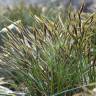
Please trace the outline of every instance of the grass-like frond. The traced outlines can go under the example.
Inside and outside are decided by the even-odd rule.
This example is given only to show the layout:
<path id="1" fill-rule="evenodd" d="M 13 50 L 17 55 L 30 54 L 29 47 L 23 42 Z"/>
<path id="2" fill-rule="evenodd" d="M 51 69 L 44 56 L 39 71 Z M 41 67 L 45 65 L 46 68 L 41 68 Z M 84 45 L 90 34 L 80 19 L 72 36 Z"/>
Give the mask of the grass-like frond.
<path id="1" fill-rule="evenodd" d="M 11 68 L 14 69 L 15 72 L 20 74 L 22 80 L 25 84 L 28 89 L 28 90 L 31 95 L 29 96 L 63 96 L 66 94 L 67 96 L 71 96 L 73 94 L 82 90 L 82 86 L 87 85 L 91 83 L 96 82 L 96 74 L 95 69 L 96 69 L 95 65 L 96 61 L 96 40 L 95 42 L 96 34 L 96 28 L 95 30 L 96 22 L 96 15 L 94 14 L 89 14 L 81 12 L 82 8 L 81 9 L 81 10 L 77 12 L 72 12 L 68 11 L 65 16 L 62 12 L 56 12 L 54 19 L 44 16 L 35 16 L 37 15 L 32 16 L 34 22 L 33 22 L 32 26 L 25 26 L 22 24 L 16 26 L 20 29 L 16 33 L 8 28 L 6 27 L 8 31 L 6 34 L 9 36 L 4 38 L 4 52 L 2 57 L 1 58 L 4 63 Z M 73 89 L 73 88 L 77 88 L 76 90 L 71 90 L 67 92 L 66 90 Z"/>

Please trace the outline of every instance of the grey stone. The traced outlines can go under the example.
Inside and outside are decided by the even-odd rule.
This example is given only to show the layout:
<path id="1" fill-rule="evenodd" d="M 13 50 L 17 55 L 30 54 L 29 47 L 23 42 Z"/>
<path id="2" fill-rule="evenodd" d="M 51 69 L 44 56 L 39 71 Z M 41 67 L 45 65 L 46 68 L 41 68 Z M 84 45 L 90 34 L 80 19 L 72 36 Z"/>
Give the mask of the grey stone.
<path id="1" fill-rule="evenodd" d="M 18 26 L 21 23 L 21 20 L 19 20 L 8 26 L 7 26 L 7 28 L 4 28 L 0 31 L 0 51 L 2 51 L 2 48 L 1 47 L 4 46 L 4 40 L 3 39 L 5 37 L 7 38 L 7 33 L 9 29 L 10 31 L 14 32 L 16 34 L 17 32 L 19 32 Z M 7 29 L 8 28 L 8 29 Z"/>

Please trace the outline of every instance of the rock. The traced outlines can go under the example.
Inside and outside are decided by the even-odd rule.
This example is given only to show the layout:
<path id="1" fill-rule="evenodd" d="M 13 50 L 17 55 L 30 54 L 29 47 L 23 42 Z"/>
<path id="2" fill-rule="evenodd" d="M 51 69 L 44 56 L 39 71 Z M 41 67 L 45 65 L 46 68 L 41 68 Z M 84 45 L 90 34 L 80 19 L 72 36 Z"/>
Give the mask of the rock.
<path id="1" fill-rule="evenodd" d="M 27 94 L 20 92 L 15 92 L 5 87 L 1 86 L 0 87 L 0 96 L 8 96 L 6 95 L 10 96 L 9 95 L 11 96 L 12 93 L 12 96 L 13 96 L 13 94 L 16 96 L 25 96 Z"/>
<path id="2" fill-rule="evenodd" d="M 0 86 L 0 96 L 2 95 L 3 96 L 4 95 L 13 94 L 14 92 L 7 88 L 2 86 Z"/>
<path id="3" fill-rule="evenodd" d="M 27 94 L 20 92 L 15 92 L 15 95 L 18 96 L 25 96 Z"/>
<path id="4" fill-rule="evenodd" d="M 93 91 L 93 96 L 96 96 L 96 88 L 94 88 Z"/>
<path id="5" fill-rule="evenodd" d="M 11 24 L 11 25 L 7 26 L 7 28 L 4 28 L 0 31 L 0 45 L 1 47 L 4 46 L 3 38 L 5 36 L 7 37 L 7 34 L 6 33 L 8 32 L 8 29 L 11 31 L 15 33 L 17 33 L 17 31 L 19 31 L 18 27 L 17 27 L 21 23 L 21 20 L 18 20 L 19 21 L 13 22 L 13 24 Z M 1 52 L 1 49 L 0 49 Z M 9 28 L 7 29 L 7 28 Z"/>

